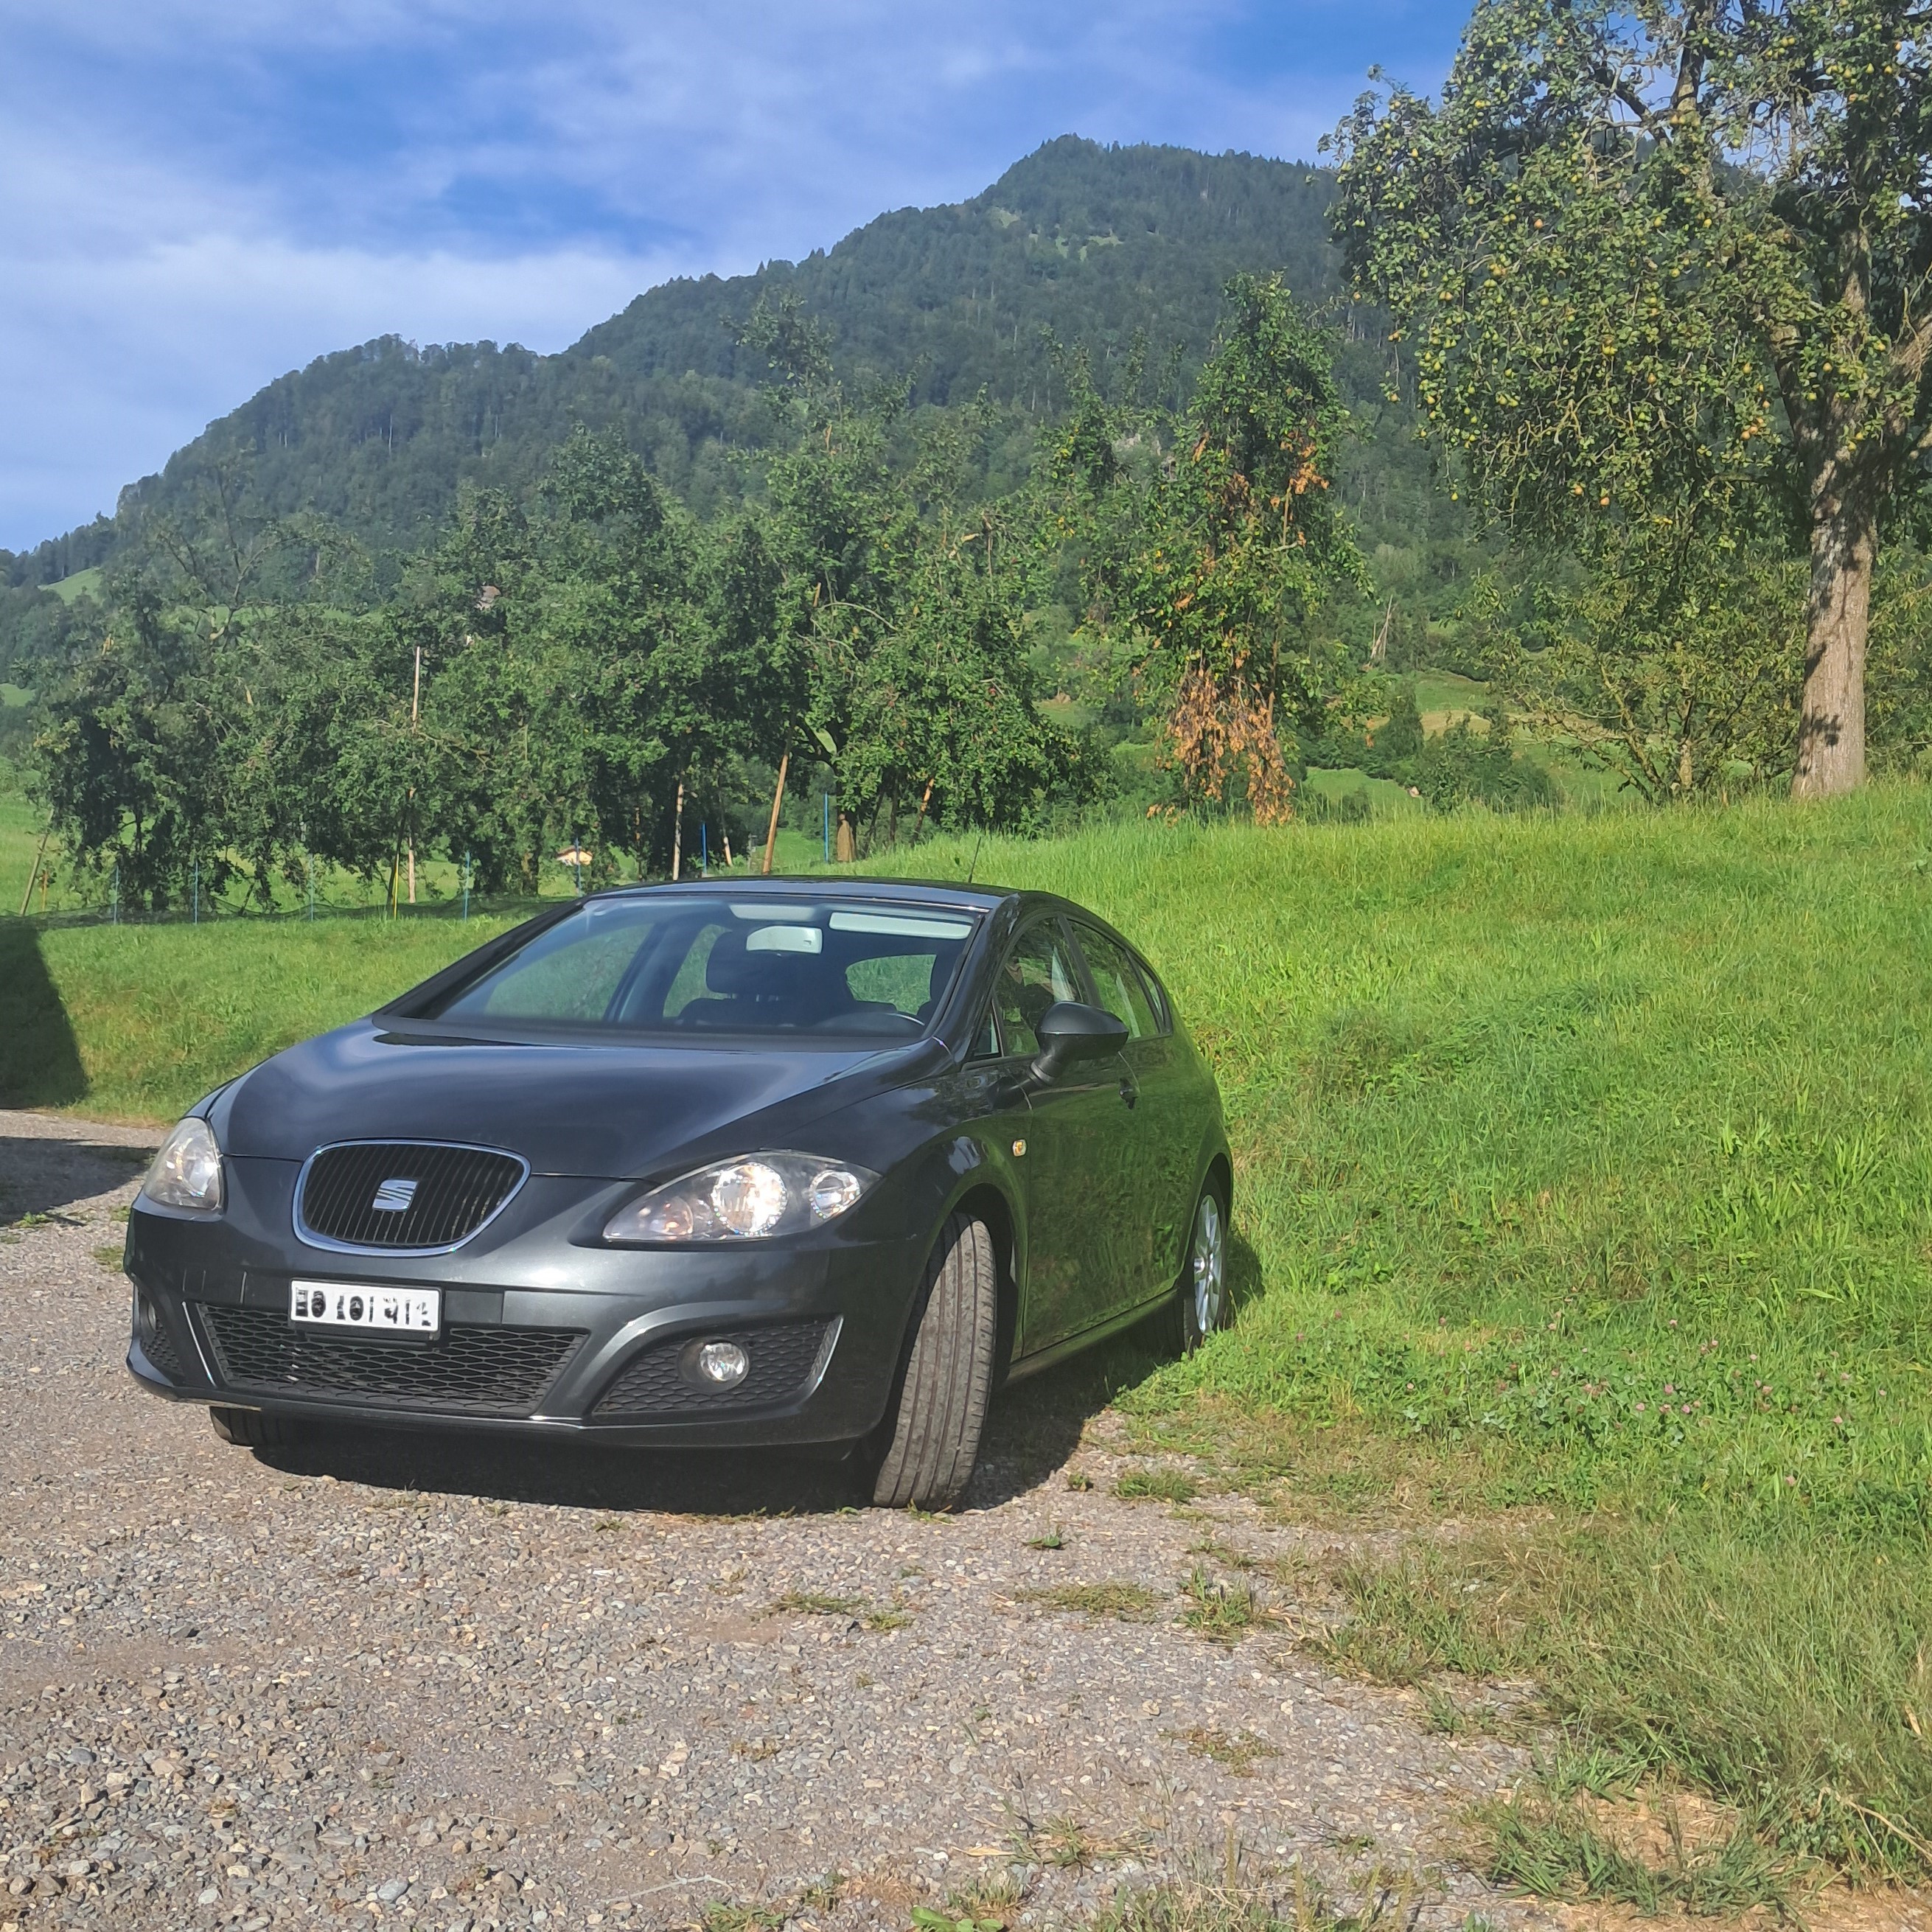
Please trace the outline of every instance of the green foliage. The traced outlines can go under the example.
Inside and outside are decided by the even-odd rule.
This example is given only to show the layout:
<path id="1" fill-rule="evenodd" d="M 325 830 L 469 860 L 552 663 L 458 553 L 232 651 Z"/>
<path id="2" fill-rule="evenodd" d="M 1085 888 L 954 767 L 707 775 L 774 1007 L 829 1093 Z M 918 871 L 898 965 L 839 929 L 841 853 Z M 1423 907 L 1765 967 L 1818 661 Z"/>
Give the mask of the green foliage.
<path id="1" fill-rule="evenodd" d="M 1090 596 L 1138 656 L 1134 668 L 1170 694 L 1192 668 L 1217 680 L 1244 678 L 1296 716 L 1318 708 L 1332 676 L 1297 646 L 1322 597 L 1360 572 L 1352 538 L 1334 506 L 1330 478 L 1345 419 L 1330 372 L 1329 348 L 1279 278 L 1242 276 L 1228 285 L 1228 316 L 1188 412 L 1108 411 L 1077 362 L 1070 364 L 1076 402 L 1054 439 L 1055 476 L 1093 515 L 1088 531 Z M 1155 461 L 1130 467 L 1115 446 L 1132 436 L 1150 440 Z"/>
<path id="2" fill-rule="evenodd" d="M 1335 137 L 1342 160 L 1336 222 L 1353 284 L 1398 316 L 1429 425 L 1485 515 L 1531 550 L 1574 556 L 1597 593 L 1574 626 L 1548 704 L 1575 712 L 1652 791 L 1659 781 L 1641 746 L 1676 740 L 1678 796 L 1718 779 L 1725 764 L 1794 763 L 1802 790 L 1839 789 L 1863 773 L 1866 608 L 1882 513 L 1919 484 L 1932 326 L 1917 298 L 1932 226 L 1932 26 L 1885 0 L 1794 0 L 1763 6 L 1689 0 L 1635 10 L 1606 1 L 1484 0 L 1437 105 L 1401 89 L 1361 101 Z M 1808 539 L 1812 572 L 1804 658 L 1792 649 L 1790 616 L 1765 650 L 1723 610 L 1729 578 L 1774 577 L 1798 534 Z"/>
<path id="3" fill-rule="evenodd" d="M 1228 286 L 1228 318 L 1185 412 L 1104 402 L 1080 357 L 1066 358 L 1072 405 L 1052 440 L 1052 472 L 1066 536 L 1084 553 L 1083 586 L 1096 631 L 1113 644 L 1118 667 L 1166 717 L 1173 753 L 1194 796 L 1217 802 L 1238 769 L 1258 818 L 1286 818 L 1293 778 L 1282 766 L 1280 728 L 1317 717 L 1344 678 L 1343 656 L 1335 640 L 1310 628 L 1314 614 L 1336 588 L 1364 580 L 1360 558 L 1330 489 L 1336 450 L 1345 419 L 1332 376 L 1329 349 L 1278 277 L 1237 276 Z"/>
<path id="4" fill-rule="evenodd" d="M 1474 803 L 1502 812 L 1558 805 L 1562 794 L 1544 766 L 1516 751 L 1513 722 L 1499 704 L 1486 706 L 1479 730 L 1467 714 L 1455 718 L 1439 734 L 1426 733 L 1412 680 L 1399 680 L 1389 689 L 1388 716 L 1359 736 L 1332 723 L 1324 734 L 1304 735 L 1300 748 L 1306 762 L 1331 768 L 1357 766 L 1371 776 L 1394 782 L 1433 810 L 1446 812 Z M 1370 814 L 1366 793 L 1354 793 L 1360 805 L 1330 804 L 1325 815 L 1366 818 Z"/>
<path id="5" fill-rule="evenodd" d="M 1477 595 L 1497 618 L 1487 664 L 1493 682 L 1547 739 L 1567 746 L 1649 803 L 1727 793 L 1789 777 L 1796 740 L 1803 640 L 1803 567 L 1764 547 L 1712 544 L 1696 549 L 1662 581 L 1618 550 L 1599 570 L 1566 584 L 1562 572 L 1532 568 L 1522 574 L 1514 611 L 1501 610 L 1492 583 Z M 1881 742 L 1894 739 L 1901 721 L 1887 704 L 1876 722 Z"/>
<path id="6" fill-rule="evenodd" d="M 152 515 L 140 556 L 110 575 L 106 601 L 59 657 L 43 660 L 35 788 L 74 866 L 115 880 L 120 904 L 161 911 L 236 883 L 262 910 L 319 862 L 385 885 L 392 906 L 422 856 L 464 859 L 482 892 L 536 894 L 548 854 L 589 848 L 592 883 L 680 868 L 694 821 L 752 843 L 769 773 L 797 752 L 819 749 L 862 849 L 942 828 L 1042 830 L 1120 784 L 1102 742 L 1071 734 L 1042 710 L 1031 621 L 1063 544 L 1043 491 L 974 501 L 998 417 L 984 403 L 909 425 L 892 391 L 850 397 L 806 318 L 783 302 L 755 309 L 740 333 L 767 354 L 769 457 L 758 500 L 705 521 L 667 492 L 616 430 L 573 429 L 527 498 L 466 488 L 439 538 L 380 591 L 356 545 L 313 517 L 276 519 L 253 508 L 248 463 L 226 457 L 207 469 L 194 509 Z M 1244 761 L 1256 814 L 1284 816 L 1288 784 L 1273 723 L 1276 705 L 1306 715 L 1340 676 L 1340 646 L 1307 627 L 1324 593 L 1360 570 L 1324 474 L 1341 421 L 1321 338 L 1276 280 L 1235 280 L 1227 326 L 1190 415 L 1150 418 L 1186 446 L 1134 483 L 1077 475 L 1065 452 L 1103 410 L 1090 390 L 1058 446 L 1063 502 L 1077 506 L 1146 691 L 1169 708 L 1184 766 L 1214 800 L 1230 764 Z"/>
<path id="7" fill-rule="evenodd" d="M 793 420 L 795 441 L 769 469 L 772 542 L 783 572 L 785 622 L 812 670 L 798 727 L 831 749 L 841 800 L 868 842 L 896 839 L 902 816 L 910 816 L 914 838 L 928 824 L 1034 829 L 1054 796 L 1079 797 L 1092 788 L 1069 736 L 1039 712 L 1024 616 L 1036 574 L 1024 534 L 1035 512 L 1024 497 L 967 512 L 968 477 L 992 421 L 983 409 L 923 426 L 909 466 L 895 466 L 888 447 L 896 405 L 884 399 L 854 406 L 837 383 L 812 379 L 775 403 Z"/>
<path id="8" fill-rule="evenodd" d="M 1411 784 L 1431 808 L 1444 812 L 1473 802 L 1505 812 L 1556 805 L 1561 798 L 1558 788 L 1544 767 L 1514 752 L 1510 722 L 1500 706 L 1492 706 L 1485 715 L 1484 730 L 1478 731 L 1468 717 L 1459 718 L 1441 736 L 1427 738 L 1408 760 L 1392 766 L 1388 775 Z"/>

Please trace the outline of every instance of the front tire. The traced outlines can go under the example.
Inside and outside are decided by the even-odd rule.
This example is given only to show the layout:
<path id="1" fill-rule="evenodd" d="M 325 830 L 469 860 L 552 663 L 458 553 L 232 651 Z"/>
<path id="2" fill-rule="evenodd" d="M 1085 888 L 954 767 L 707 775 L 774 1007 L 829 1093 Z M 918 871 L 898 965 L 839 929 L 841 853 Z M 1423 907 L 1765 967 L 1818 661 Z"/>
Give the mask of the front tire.
<path id="1" fill-rule="evenodd" d="M 1226 1275 L 1227 1209 L 1216 1184 L 1211 1178 L 1203 1187 L 1194 1219 L 1186 1262 L 1177 1288 L 1179 1339 L 1183 1354 L 1191 1353 L 1226 1323 L 1228 1311 Z"/>
<path id="2" fill-rule="evenodd" d="M 892 1437 L 874 1479 L 872 1501 L 879 1506 L 950 1509 L 964 1493 L 975 1464 L 994 1376 L 998 1310 L 998 1266 L 994 1238 L 985 1222 L 961 1213 L 951 1216 L 942 1230 L 922 1281 L 920 1311 L 893 1421 Z"/>
<path id="3" fill-rule="evenodd" d="M 256 1448 L 287 1446 L 298 1439 L 300 1425 L 286 1419 L 255 1411 L 212 1406 L 208 1412 L 214 1432 L 223 1442 L 235 1445 Z"/>

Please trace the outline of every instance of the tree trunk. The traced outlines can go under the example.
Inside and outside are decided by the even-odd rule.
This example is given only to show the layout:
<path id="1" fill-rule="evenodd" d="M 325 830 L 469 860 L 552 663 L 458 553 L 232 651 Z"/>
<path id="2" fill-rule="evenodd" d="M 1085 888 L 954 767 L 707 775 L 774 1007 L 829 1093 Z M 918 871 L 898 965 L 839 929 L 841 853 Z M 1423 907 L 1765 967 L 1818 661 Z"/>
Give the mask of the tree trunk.
<path id="1" fill-rule="evenodd" d="M 675 882 L 680 878 L 682 820 L 686 789 L 684 781 L 681 777 L 676 787 L 670 878 Z"/>
<path id="2" fill-rule="evenodd" d="M 1814 497 L 1806 663 L 1792 788 L 1794 798 L 1816 798 L 1844 794 L 1857 788 L 1865 777 L 1865 670 L 1871 585 L 1876 547 L 1876 516 L 1863 490 Z"/>
<path id="3" fill-rule="evenodd" d="M 773 869 L 776 837 L 788 770 L 789 754 L 788 750 L 782 757 L 773 799 L 761 869 L 763 875 L 770 875 Z"/>

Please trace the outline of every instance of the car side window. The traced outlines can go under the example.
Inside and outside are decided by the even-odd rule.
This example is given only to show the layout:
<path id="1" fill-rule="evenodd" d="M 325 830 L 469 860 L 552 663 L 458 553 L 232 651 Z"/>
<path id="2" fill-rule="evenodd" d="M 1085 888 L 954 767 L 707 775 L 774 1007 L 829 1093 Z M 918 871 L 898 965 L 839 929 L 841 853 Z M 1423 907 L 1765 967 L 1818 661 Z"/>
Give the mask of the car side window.
<path id="1" fill-rule="evenodd" d="M 1000 1051 L 998 1028 L 994 1010 L 989 1006 L 984 1015 L 983 1021 L 968 1054 L 970 1059 L 997 1058 Z"/>
<path id="2" fill-rule="evenodd" d="M 1138 1040 L 1151 1036 L 1160 1030 L 1158 1022 L 1138 970 L 1124 949 L 1098 931 L 1082 924 L 1077 928 L 1079 944 L 1088 964 L 1101 1006 L 1126 1026 L 1130 1039 Z"/>
<path id="3" fill-rule="evenodd" d="M 1069 950 L 1055 926 L 1044 920 L 1021 934 L 1010 950 L 998 976 L 994 1000 L 1006 1053 L 1032 1056 L 1040 1051 L 1036 1028 L 1050 1006 L 1063 1000 L 1080 1000 L 1084 994 Z"/>
<path id="4" fill-rule="evenodd" d="M 1144 989 L 1156 1022 L 1156 1030 L 1164 1036 L 1172 1034 L 1174 1028 L 1173 1010 L 1165 988 L 1150 968 L 1136 956 L 1130 956 L 1130 961 Z"/>

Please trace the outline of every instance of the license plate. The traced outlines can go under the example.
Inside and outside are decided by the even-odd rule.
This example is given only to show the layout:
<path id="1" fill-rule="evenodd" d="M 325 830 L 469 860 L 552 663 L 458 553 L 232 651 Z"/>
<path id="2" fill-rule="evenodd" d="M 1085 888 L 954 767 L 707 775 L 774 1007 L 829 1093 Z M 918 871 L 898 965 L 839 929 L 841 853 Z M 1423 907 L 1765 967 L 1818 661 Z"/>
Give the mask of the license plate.
<path id="1" fill-rule="evenodd" d="M 290 1319 L 300 1323 L 400 1334 L 436 1334 L 440 1329 L 441 1290 L 435 1288 L 401 1288 L 296 1280 L 290 1284 Z"/>

